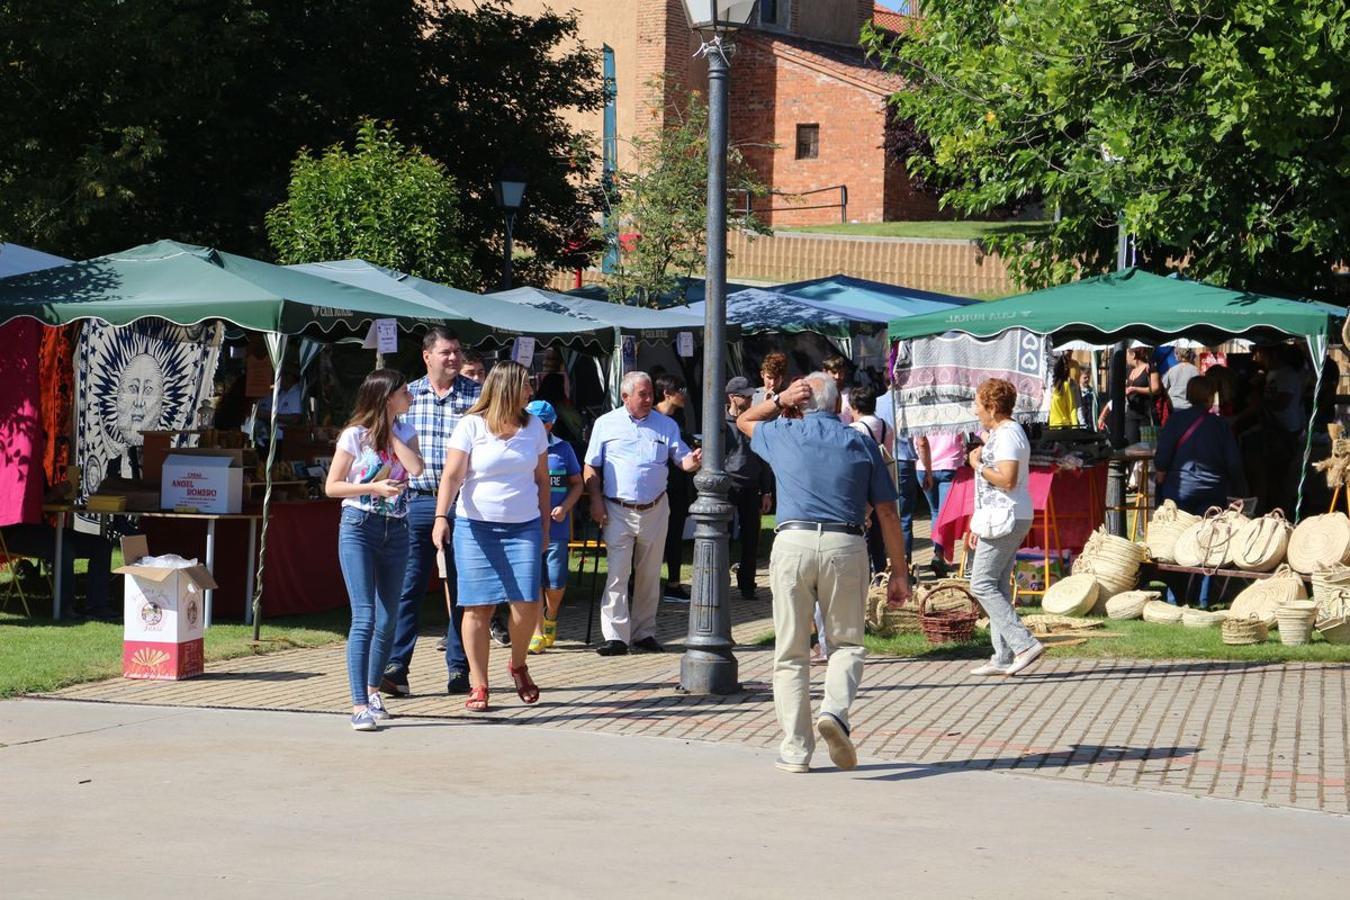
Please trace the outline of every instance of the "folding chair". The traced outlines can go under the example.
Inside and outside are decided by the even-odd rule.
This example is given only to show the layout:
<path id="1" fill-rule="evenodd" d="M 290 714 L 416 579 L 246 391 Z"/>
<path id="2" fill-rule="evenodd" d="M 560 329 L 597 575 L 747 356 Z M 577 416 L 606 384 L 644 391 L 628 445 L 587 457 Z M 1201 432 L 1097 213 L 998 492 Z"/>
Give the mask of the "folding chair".
<path id="1" fill-rule="evenodd" d="M 25 557 L 12 555 L 9 551 L 2 530 L 0 530 L 0 571 L 8 571 L 9 575 L 8 585 L 0 601 L 0 610 L 7 609 L 10 600 L 16 593 L 25 615 L 31 618 L 32 614 L 20 580 L 17 563 Z"/>
<path id="2" fill-rule="evenodd" d="M 592 558 L 592 569 L 590 581 L 590 601 L 588 605 L 585 643 L 589 646 L 592 636 L 593 618 L 598 599 L 596 588 L 598 580 L 598 566 L 600 558 L 607 550 L 602 537 L 602 529 L 588 520 L 583 523 L 578 509 L 574 508 L 571 524 L 571 532 L 568 543 L 569 556 L 575 552 L 578 560 L 576 575 L 579 582 L 584 573 L 587 557 Z M 595 527 L 595 537 L 585 537 L 589 526 Z M 577 533 L 581 532 L 582 537 L 578 540 Z"/>

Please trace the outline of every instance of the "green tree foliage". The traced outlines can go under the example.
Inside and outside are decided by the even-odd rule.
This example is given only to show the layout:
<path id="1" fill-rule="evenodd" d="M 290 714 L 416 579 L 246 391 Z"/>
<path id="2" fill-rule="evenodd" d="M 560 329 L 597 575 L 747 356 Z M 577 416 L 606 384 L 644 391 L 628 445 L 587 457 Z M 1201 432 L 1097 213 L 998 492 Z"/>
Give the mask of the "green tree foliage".
<path id="1" fill-rule="evenodd" d="M 913 170 L 944 188 L 944 205 L 973 216 L 1038 200 L 1059 219 L 1031 243 L 1016 235 L 989 239 L 1025 286 L 1045 286 L 1113 267 L 1118 216 L 1137 240 L 1142 264 L 1157 271 L 1181 264 L 1189 275 L 1235 286 L 1312 294 L 1332 287 L 1334 265 L 1346 257 L 1350 207 L 1350 126 L 1350 5 L 1336 0 L 931 0 L 914 35 L 895 39 L 873 31 L 866 40 L 885 66 L 909 79 L 912 87 L 894 98 L 899 110 L 932 140 L 933 155 L 912 158 Z"/>
<path id="2" fill-rule="evenodd" d="M 463 283 L 468 271 L 467 255 L 457 241 L 460 221 L 455 181 L 436 160 L 400 144 L 391 127 L 365 119 L 358 127 L 353 153 L 338 143 L 316 158 L 306 150 L 294 161 L 287 199 L 266 214 L 267 232 L 278 261 L 287 264 L 356 257 L 434 281 Z"/>
<path id="3" fill-rule="evenodd" d="M 576 43 L 576 19 L 569 14 L 518 15 L 506 0 L 483 0 L 461 10 L 445 0 L 317 0 L 291 4 L 266 0 L 68 0 L 0 0 L 0 236 L 81 258 L 164 236 L 210 244 L 251 255 L 268 255 L 263 214 L 284 199 L 292 162 L 303 147 L 327 147 L 348 137 L 352 124 L 363 117 L 395 122 L 404 138 L 444 164 L 460 188 L 460 237 L 482 282 L 495 282 L 504 225 L 492 199 L 491 180 L 507 158 L 524 168 L 530 179 L 527 209 L 518 221 L 518 239 L 529 245 L 541 267 L 557 263 L 578 231 L 589 227 L 594 168 L 591 141 L 565 121 L 566 111 L 598 109 L 604 99 L 595 54 Z"/>
<path id="4" fill-rule="evenodd" d="M 694 94 L 683 107 L 673 108 L 673 121 L 657 134 L 632 138 L 634 170 L 617 172 L 609 200 L 608 232 L 603 226 L 592 233 L 597 241 L 618 249 L 617 263 L 605 277 L 611 300 L 649 306 L 659 305 L 660 298 L 677 290 L 680 280 L 704 269 L 706 260 L 708 127 L 708 107 L 700 95 Z M 768 189 L 745 163 L 735 145 L 728 149 L 727 182 L 732 199 L 728 203 L 727 227 L 767 234 L 769 230 L 742 203 L 747 192 L 752 199 L 767 196 Z M 659 84 L 653 86 L 653 96 L 666 96 Z"/>

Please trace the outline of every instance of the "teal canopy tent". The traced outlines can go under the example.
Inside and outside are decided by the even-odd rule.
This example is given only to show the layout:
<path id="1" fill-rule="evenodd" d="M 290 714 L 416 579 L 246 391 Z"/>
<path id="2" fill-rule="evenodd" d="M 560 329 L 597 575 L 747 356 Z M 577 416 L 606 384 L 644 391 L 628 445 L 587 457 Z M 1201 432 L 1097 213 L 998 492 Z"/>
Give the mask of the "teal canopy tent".
<path id="1" fill-rule="evenodd" d="M 947 310 L 955 306 L 966 306 L 981 302 L 969 298 L 909 288 L 837 274 L 827 277 L 780 285 L 772 290 L 793 298 L 815 302 L 829 308 L 837 308 L 858 313 L 881 314 L 887 319 Z"/>

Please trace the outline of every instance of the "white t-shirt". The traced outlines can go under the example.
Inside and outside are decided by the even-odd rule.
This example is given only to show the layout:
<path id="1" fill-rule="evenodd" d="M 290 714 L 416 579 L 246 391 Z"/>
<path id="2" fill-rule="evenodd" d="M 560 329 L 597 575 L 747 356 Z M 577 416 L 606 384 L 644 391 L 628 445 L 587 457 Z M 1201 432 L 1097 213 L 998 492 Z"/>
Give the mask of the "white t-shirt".
<path id="1" fill-rule="evenodd" d="M 1281 366 L 1269 370 L 1266 375 L 1265 396 L 1267 411 L 1284 430 L 1292 434 L 1300 434 L 1307 425 L 1302 400 L 1303 380 L 1301 374 L 1292 368 Z M 1281 405 L 1276 399 L 1280 394 L 1288 394 L 1292 398 L 1289 403 Z"/>
<path id="2" fill-rule="evenodd" d="M 540 456 L 547 452 L 548 438 L 543 426 L 535 416 L 530 416 L 528 423 L 505 441 L 491 433 L 481 415 L 465 415 L 454 429 L 447 448 L 468 453 L 468 471 L 456 505 L 456 516 L 481 521 L 510 524 L 529 522 L 540 517 L 539 490 L 535 475 Z"/>
<path id="3" fill-rule="evenodd" d="M 349 454 L 354 458 L 345 481 L 354 484 L 365 484 L 387 479 L 405 482 L 408 476 L 401 462 L 389 451 L 377 451 L 365 443 L 367 428 L 351 426 L 343 429 L 336 443 L 336 448 Z M 399 518 L 407 515 L 407 490 L 392 498 L 384 498 L 368 494 L 344 498 L 341 505 L 369 512 Z M 412 426 L 395 421 L 393 428 L 394 436 L 408 444 L 417 436 Z"/>
<path id="4" fill-rule="evenodd" d="M 985 466 L 992 467 L 997 461 L 1014 460 L 1018 465 L 1018 474 L 1015 486 L 1009 491 L 999 490 L 977 471 L 975 508 L 1013 508 L 1015 520 L 1033 520 L 1034 510 L 1029 490 L 1029 472 L 1030 444 L 1022 427 L 1014 421 L 1008 420 L 986 436 L 980 459 Z"/>

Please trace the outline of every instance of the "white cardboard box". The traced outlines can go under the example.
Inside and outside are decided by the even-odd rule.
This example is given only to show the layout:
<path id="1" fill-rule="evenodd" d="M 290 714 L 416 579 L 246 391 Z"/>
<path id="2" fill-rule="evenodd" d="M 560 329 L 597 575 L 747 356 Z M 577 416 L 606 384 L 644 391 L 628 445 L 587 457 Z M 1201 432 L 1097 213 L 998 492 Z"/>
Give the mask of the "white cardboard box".
<path id="1" fill-rule="evenodd" d="M 243 471 L 236 458 L 228 455 L 184 454 L 171 453 L 165 459 L 162 470 L 161 493 L 161 509 L 223 514 L 240 512 L 242 507 L 242 485 Z"/>
<path id="2" fill-rule="evenodd" d="M 135 562 L 149 554 L 146 537 L 137 535 L 124 538 L 122 542 L 124 558 L 134 561 L 113 571 L 127 576 L 124 580 L 124 676 L 132 678 L 157 679 L 178 679 L 200 674 L 203 669 L 203 633 L 204 591 L 218 587 L 210 572 L 201 565 L 175 569 L 140 565 Z"/>

